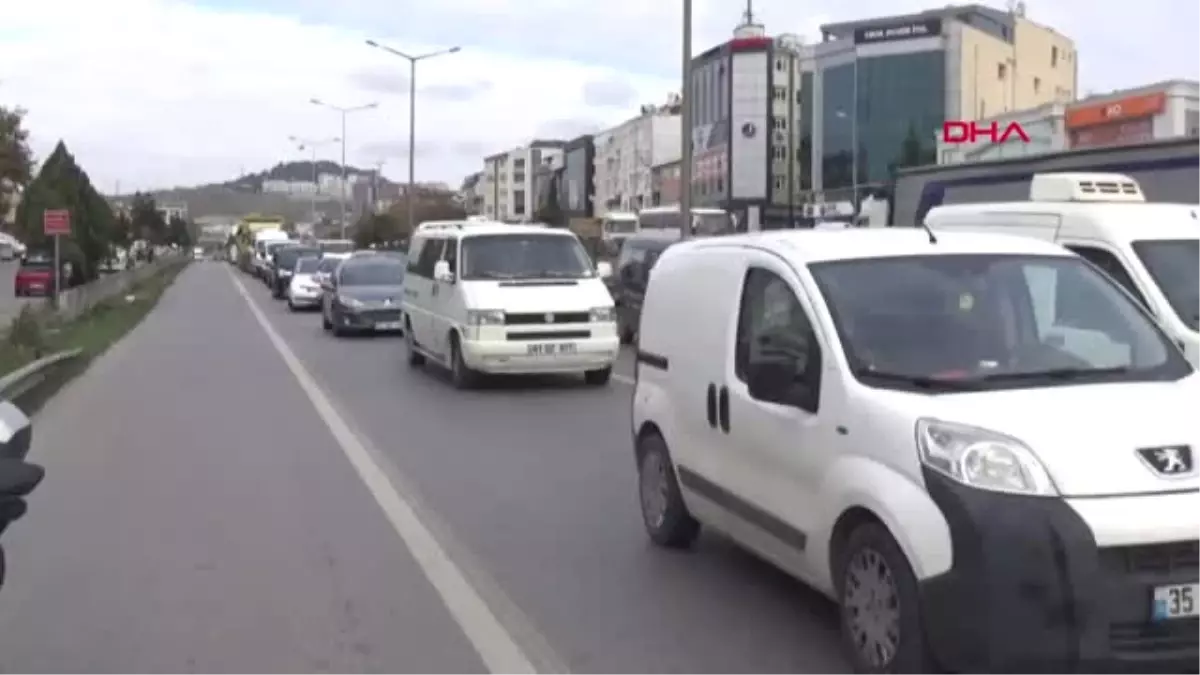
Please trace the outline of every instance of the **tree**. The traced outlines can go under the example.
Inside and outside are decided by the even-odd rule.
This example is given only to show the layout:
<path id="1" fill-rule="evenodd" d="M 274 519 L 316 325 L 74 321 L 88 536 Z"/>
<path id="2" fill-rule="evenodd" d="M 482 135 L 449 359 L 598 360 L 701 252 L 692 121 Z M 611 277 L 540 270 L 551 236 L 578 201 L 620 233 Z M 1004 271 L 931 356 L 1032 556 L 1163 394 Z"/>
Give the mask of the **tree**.
<path id="1" fill-rule="evenodd" d="M 21 189 L 28 185 L 32 177 L 33 164 L 31 151 L 28 145 L 28 132 L 23 125 L 25 111 L 21 109 L 11 109 L 0 107 L 0 219 L 6 217 Z"/>
<path id="2" fill-rule="evenodd" d="M 165 243 L 177 245 L 183 248 L 192 246 L 192 239 L 189 222 L 180 216 L 174 215 L 169 220 L 166 227 L 166 236 Z"/>
<path id="3" fill-rule="evenodd" d="M 367 248 L 373 245 L 383 245 L 387 242 L 392 242 L 407 238 L 401 234 L 400 222 L 390 213 L 367 213 L 354 224 L 353 238 L 357 248 Z"/>
<path id="4" fill-rule="evenodd" d="M 910 123 L 905 137 L 901 144 L 900 155 L 894 168 L 901 168 L 921 166 L 936 163 L 936 149 L 925 144 L 918 133 L 915 125 Z"/>
<path id="5" fill-rule="evenodd" d="M 297 230 L 296 223 L 288 219 L 283 225 L 281 229 L 290 236 L 296 236 Z"/>
<path id="6" fill-rule="evenodd" d="M 36 177 L 28 184 L 17 212 L 12 232 L 31 249 L 47 252 L 52 248 L 52 242 L 43 232 L 43 213 L 49 209 L 65 209 L 70 213 L 71 235 L 62 237 L 60 253 L 62 261 L 71 263 L 72 275 L 68 283 L 77 284 L 98 277 L 100 264 L 110 255 L 110 245 L 115 225 L 115 217 L 109 204 L 94 188 L 61 140 L 43 164 Z"/>
<path id="7" fill-rule="evenodd" d="M 144 239 L 152 245 L 161 245 L 167 242 L 167 224 L 162 215 L 157 209 L 157 205 L 153 197 L 139 192 L 134 194 L 130 209 L 133 236 L 137 239 Z"/>

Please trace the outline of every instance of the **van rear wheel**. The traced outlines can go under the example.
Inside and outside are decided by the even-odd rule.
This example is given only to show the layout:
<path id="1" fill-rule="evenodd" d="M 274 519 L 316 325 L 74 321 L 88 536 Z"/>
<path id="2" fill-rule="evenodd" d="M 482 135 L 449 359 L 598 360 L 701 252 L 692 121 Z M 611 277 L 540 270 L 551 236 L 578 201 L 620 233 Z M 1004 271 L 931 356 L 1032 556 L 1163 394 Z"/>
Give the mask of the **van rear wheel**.
<path id="1" fill-rule="evenodd" d="M 838 592 L 843 646 L 856 673 L 876 673 L 938 672 L 928 649 L 922 625 L 915 575 L 904 554 L 886 527 L 876 522 L 867 522 L 855 528 L 835 555 L 836 567 L 834 571 Z"/>
<path id="2" fill-rule="evenodd" d="M 700 530 L 700 524 L 688 511 L 681 494 L 676 475 L 664 440 L 656 434 L 648 434 L 638 439 L 639 457 L 639 499 L 645 528 L 650 538 L 655 544 L 668 548 L 688 548 L 695 542 Z"/>
<path id="3" fill-rule="evenodd" d="M 608 384 L 611 378 L 612 372 L 612 365 L 601 369 L 585 371 L 584 375 L 585 383 L 591 386 L 604 386 Z"/>

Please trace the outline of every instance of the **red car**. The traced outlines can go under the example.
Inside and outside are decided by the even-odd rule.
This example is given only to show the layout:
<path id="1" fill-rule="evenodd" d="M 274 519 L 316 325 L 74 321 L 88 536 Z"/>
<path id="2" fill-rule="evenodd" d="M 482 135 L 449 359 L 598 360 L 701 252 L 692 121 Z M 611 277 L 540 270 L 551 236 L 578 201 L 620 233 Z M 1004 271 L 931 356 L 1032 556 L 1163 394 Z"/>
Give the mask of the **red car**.
<path id="1" fill-rule="evenodd" d="M 29 255 L 21 264 L 14 278 L 14 295 L 19 297 L 24 296 L 47 296 L 52 293 L 53 279 L 53 261 L 46 257 Z"/>

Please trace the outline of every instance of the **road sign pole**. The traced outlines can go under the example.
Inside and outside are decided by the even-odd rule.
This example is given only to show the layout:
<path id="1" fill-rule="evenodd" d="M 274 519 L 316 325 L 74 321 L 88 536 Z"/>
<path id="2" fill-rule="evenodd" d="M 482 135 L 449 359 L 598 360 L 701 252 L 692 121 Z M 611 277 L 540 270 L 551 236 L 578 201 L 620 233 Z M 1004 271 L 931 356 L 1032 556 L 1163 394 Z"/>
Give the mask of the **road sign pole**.
<path id="1" fill-rule="evenodd" d="M 53 238 L 53 299 L 52 303 L 55 308 L 59 308 L 62 276 L 61 271 L 61 236 L 71 232 L 70 217 L 70 211 L 63 209 L 46 209 L 43 214 L 43 234 Z"/>
<path id="2" fill-rule="evenodd" d="M 53 289 L 54 295 L 53 306 L 56 310 L 60 308 L 61 269 L 60 264 L 60 245 L 61 235 L 53 234 L 54 248 L 53 246 L 54 284 Z"/>

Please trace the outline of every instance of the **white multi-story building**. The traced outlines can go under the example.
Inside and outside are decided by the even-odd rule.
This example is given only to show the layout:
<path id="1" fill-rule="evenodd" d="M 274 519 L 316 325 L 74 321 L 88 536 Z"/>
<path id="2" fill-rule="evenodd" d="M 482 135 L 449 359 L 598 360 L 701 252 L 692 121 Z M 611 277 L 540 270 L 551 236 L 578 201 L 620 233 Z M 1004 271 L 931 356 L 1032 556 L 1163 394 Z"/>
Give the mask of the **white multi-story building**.
<path id="1" fill-rule="evenodd" d="M 484 158 L 483 178 L 481 182 L 483 215 L 502 221 L 525 221 L 533 219 L 537 204 L 536 183 L 537 168 L 543 165 L 557 163 L 561 165 L 564 142 L 556 140 L 534 140 L 530 144 Z"/>
<path id="2" fill-rule="evenodd" d="M 672 97 L 665 106 L 643 106 L 639 115 L 594 136 L 593 202 L 596 215 L 600 217 L 609 211 L 631 211 L 652 205 L 653 189 L 652 168 L 678 160 L 681 156 L 681 126 L 679 113 L 680 103 L 678 97 Z"/>

